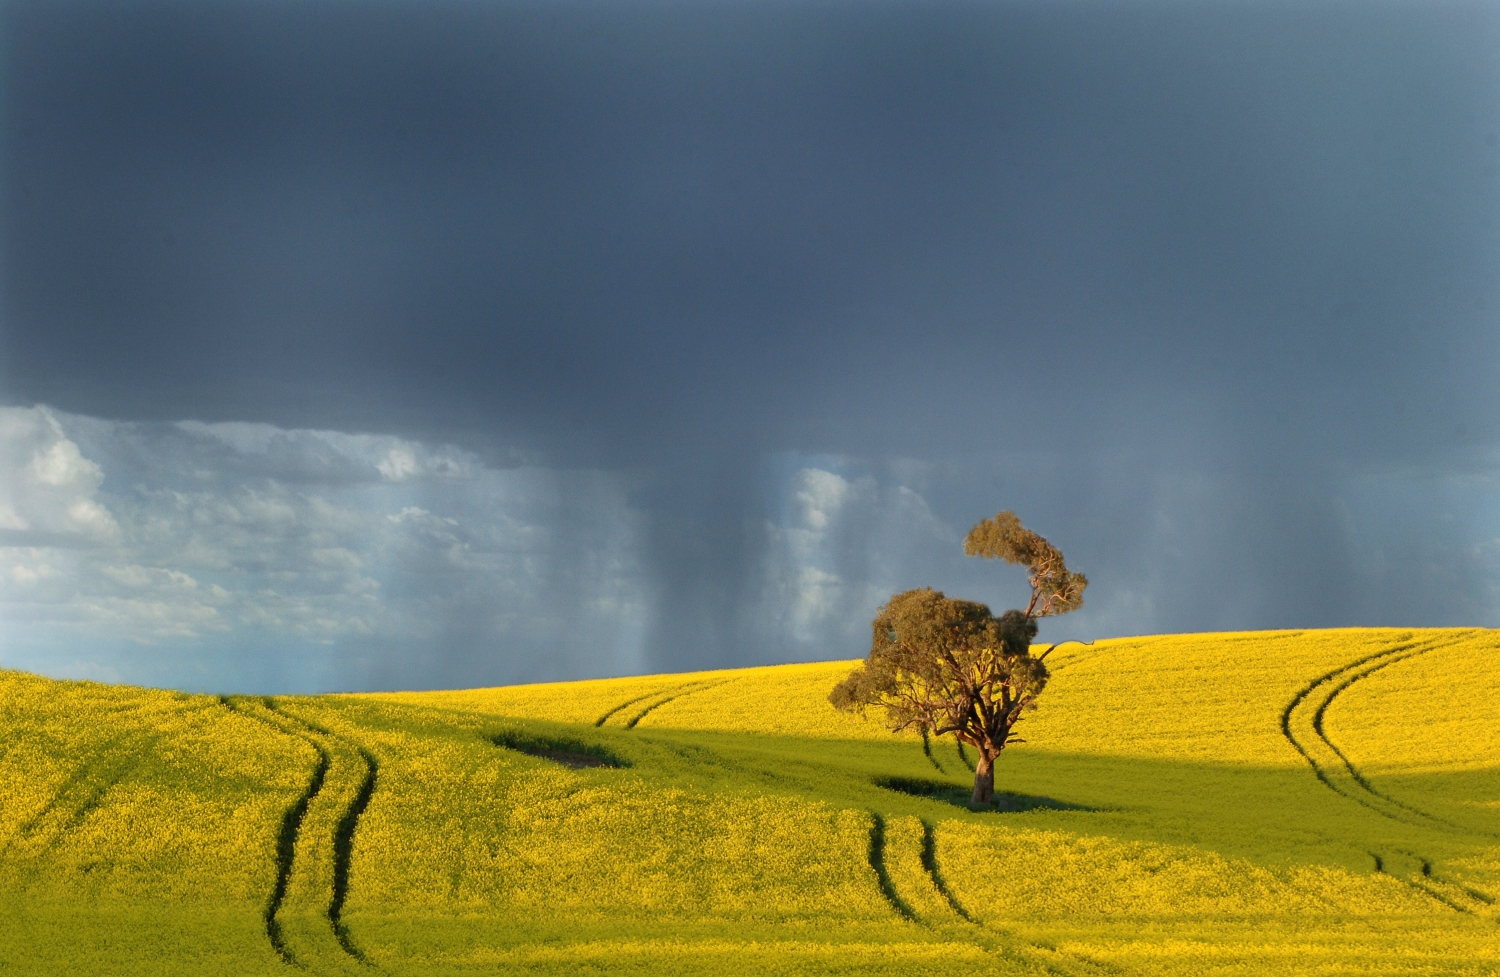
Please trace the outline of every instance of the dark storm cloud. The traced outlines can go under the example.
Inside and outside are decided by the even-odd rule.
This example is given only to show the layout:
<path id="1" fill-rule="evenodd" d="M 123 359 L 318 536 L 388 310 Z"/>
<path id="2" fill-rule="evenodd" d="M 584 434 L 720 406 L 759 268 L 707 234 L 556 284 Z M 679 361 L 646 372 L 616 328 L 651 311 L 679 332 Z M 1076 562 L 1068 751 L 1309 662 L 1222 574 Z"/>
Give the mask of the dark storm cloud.
<path id="1" fill-rule="evenodd" d="M 882 468 L 900 457 L 937 466 L 925 495 L 950 531 L 1007 504 L 1086 557 L 1099 594 L 1137 592 L 1136 610 L 1095 622 L 1154 628 L 1359 623 L 1373 591 L 1339 495 L 1348 479 L 1398 466 L 1443 466 L 1497 441 L 1500 342 L 1500 11 L 1483 3 L 566 3 L 5 3 L 1 385 L 5 401 L 133 420 L 248 421 L 456 442 L 496 465 L 528 460 L 634 470 L 654 612 L 647 643 L 662 664 L 727 662 L 758 654 L 755 615 L 776 491 L 764 460 L 775 451 L 865 460 L 886 492 L 913 476 Z M 884 586 L 896 549 L 827 559 Z M 906 549 L 906 564 L 973 585 Z"/>

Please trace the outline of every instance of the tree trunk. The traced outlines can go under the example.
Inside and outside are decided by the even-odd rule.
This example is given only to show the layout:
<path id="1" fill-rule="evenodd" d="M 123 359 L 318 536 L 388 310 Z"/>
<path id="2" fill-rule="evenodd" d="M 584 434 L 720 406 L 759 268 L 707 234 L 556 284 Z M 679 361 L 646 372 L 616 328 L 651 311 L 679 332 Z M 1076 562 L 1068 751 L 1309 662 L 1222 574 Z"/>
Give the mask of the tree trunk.
<path id="1" fill-rule="evenodd" d="M 971 802 L 972 806 L 988 805 L 993 797 L 993 769 L 994 757 L 981 748 L 975 769 L 975 780 Z"/>

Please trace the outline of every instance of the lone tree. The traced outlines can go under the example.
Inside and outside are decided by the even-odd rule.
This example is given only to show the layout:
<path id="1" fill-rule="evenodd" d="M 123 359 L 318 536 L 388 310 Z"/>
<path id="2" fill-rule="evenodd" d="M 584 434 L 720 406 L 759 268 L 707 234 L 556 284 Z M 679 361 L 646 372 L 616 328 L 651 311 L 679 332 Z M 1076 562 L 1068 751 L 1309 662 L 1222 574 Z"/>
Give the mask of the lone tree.
<path id="1" fill-rule="evenodd" d="M 1026 610 L 1010 610 L 996 618 L 985 604 L 949 598 L 927 587 L 896 594 L 879 611 L 874 622 L 870 657 L 831 692 L 829 701 L 842 710 L 863 712 L 870 707 L 881 707 L 887 725 L 895 731 L 909 729 L 939 736 L 950 732 L 978 752 L 972 804 L 988 804 L 993 798 L 993 765 L 1025 711 L 1033 708 L 1047 682 L 1046 653 L 1033 657 L 1029 645 L 1038 632 L 1037 619 L 1080 608 L 1087 577 L 1067 570 L 1061 552 L 1039 535 L 1025 528 L 1011 511 L 977 523 L 964 542 L 966 554 L 1001 559 L 1028 567 L 1032 594 Z"/>

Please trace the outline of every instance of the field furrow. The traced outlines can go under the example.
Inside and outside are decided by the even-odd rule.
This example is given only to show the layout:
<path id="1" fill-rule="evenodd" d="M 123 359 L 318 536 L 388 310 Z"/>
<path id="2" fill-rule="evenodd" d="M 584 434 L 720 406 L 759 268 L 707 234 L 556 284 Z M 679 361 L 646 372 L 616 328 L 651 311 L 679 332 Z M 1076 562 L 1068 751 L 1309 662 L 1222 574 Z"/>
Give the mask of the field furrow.
<path id="1" fill-rule="evenodd" d="M 141 758 L 151 749 L 153 738 L 142 731 L 133 731 L 112 737 L 100 745 L 93 754 L 82 757 L 67 777 L 54 791 L 43 806 L 9 832 L 2 853 L 41 853 L 63 844 L 69 832 L 77 828 L 89 814 L 103 803 L 108 792 L 119 784 L 141 762 Z"/>
<path id="2" fill-rule="evenodd" d="M 634 729 L 649 715 L 670 703 L 678 702 L 686 697 L 724 685 L 733 680 L 725 679 L 721 680 L 690 683 L 673 690 L 670 694 L 654 699 L 639 711 L 634 713 L 624 725 L 628 729 Z"/>
<path id="3" fill-rule="evenodd" d="M 1408 640 L 1373 654 L 1365 655 L 1319 676 L 1303 688 L 1283 710 L 1281 724 L 1283 734 L 1305 759 L 1319 781 L 1336 793 L 1385 817 L 1408 823 L 1418 819 L 1436 823 L 1430 816 L 1393 800 L 1373 789 L 1324 731 L 1324 716 L 1332 701 L 1356 682 L 1384 668 L 1459 640 L 1451 635 L 1423 640 Z"/>
<path id="4" fill-rule="evenodd" d="M 0 671 L 0 729 L 10 747 L 0 761 L 0 835 L 13 842 L 0 848 L 0 971 L 9 975 L 284 972 L 285 965 L 268 940 L 265 909 L 279 874 L 275 851 L 284 813 L 303 791 L 313 758 L 260 723 L 225 708 L 217 698 L 93 684 L 56 682 Z"/>
<path id="5" fill-rule="evenodd" d="M 616 715 L 629 707 L 648 700 L 653 701 L 659 699 L 663 695 L 659 690 L 632 697 L 616 704 L 602 714 L 592 724 L 597 727 L 601 727 L 605 725 Z"/>
<path id="6" fill-rule="evenodd" d="M 349 965 L 366 963 L 342 922 L 341 913 L 347 897 L 354 834 L 359 818 L 373 795 L 377 765 L 372 754 L 289 711 L 275 699 L 225 699 L 226 705 L 312 747 L 319 758 L 302 795 L 286 811 L 278 841 L 278 877 L 266 910 L 266 932 L 271 944 L 287 963 L 320 973 L 354 972 Z"/>
<path id="7" fill-rule="evenodd" d="M 918 918 L 916 911 L 897 889 L 887 864 L 887 843 L 885 819 L 879 813 L 871 812 L 871 819 L 868 852 L 868 862 L 878 881 L 881 892 L 893 911 L 906 920 L 914 921 Z M 906 885 L 908 896 L 913 891 Z"/>

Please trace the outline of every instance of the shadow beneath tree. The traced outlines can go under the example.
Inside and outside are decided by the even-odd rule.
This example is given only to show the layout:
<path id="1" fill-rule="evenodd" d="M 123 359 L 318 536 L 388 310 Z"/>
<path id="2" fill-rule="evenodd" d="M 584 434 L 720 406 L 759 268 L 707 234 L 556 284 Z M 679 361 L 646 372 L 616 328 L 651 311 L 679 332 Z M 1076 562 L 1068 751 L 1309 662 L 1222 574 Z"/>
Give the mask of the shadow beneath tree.
<path id="1" fill-rule="evenodd" d="M 1037 810 L 1095 811 L 1096 809 L 1043 796 L 1021 794 L 997 790 L 988 805 L 971 805 L 972 788 L 951 783 L 913 778 L 883 777 L 872 781 L 878 787 L 908 795 L 950 804 L 970 811 L 1004 813 Z"/>

